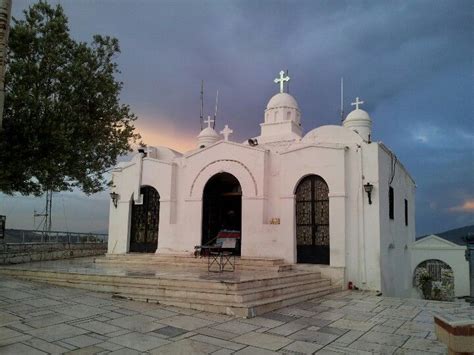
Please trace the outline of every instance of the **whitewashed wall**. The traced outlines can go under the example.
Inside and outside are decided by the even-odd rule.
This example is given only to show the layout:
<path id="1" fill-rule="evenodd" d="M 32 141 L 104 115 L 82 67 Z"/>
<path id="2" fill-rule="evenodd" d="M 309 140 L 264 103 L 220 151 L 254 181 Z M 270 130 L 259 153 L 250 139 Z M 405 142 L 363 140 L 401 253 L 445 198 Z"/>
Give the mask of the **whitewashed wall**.
<path id="1" fill-rule="evenodd" d="M 412 245 L 411 250 L 412 254 L 411 273 L 413 274 L 415 269 L 421 262 L 432 259 L 443 261 L 452 268 L 454 276 L 454 284 L 455 288 L 454 293 L 456 297 L 468 296 L 470 292 L 469 287 L 469 265 L 465 258 L 465 253 L 466 247 L 452 243 L 436 236 L 432 235 L 417 241 Z M 420 297 L 420 293 L 413 287 L 411 297 Z"/>
<path id="2" fill-rule="evenodd" d="M 406 297 L 410 295 L 412 285 L 410 261 L 411 261 L 410 250 L 409 246 L 415 241 L 415 184 L 399 161 L 395 165 L 395 173 L 391 185 L 394 189 L 394 219 L 389 219 L 389 183 L 392 161 L 390 151 L 384 146 L 381 143 L 378 147 L 379 175 L 379 180 L 377 185 L 379 205 L 380 235 L 380 247 L 381 281 L 383 294 L 393 296 Z M 408 200 L 408 226 L 405 225 L 404 199 Z"/>

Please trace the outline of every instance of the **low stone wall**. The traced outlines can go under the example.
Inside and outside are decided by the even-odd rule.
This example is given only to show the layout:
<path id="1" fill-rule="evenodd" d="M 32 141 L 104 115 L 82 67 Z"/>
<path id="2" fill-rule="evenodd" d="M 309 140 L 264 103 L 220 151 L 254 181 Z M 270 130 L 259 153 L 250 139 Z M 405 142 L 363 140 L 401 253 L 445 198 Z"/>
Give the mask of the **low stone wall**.
<path id="1" fill-rule="evenodd" d="M 61 243 L 52 242 L 48 243 L 12 243 L 0 244 L 0 265 L 24 263 L 34 261 L 42 261 L 73 258 L 89 256 L 102 255 L 106 253 L 107 249 L 107 243 L 88 242 L 80 243 Z"/>

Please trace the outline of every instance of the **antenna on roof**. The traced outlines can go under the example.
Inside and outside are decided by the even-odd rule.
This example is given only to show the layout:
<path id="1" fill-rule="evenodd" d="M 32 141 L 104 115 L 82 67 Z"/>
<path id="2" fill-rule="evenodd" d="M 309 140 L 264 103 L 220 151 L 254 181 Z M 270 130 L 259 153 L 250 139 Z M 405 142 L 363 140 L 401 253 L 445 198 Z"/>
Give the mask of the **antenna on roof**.
<path id="1" fill-rule="evenodd" d="M 200 114 L 200 125 L 201 131 L 203 128 L 203 105 L 204 93 L 203 89 L 204 85 L 204 81 L 202 79 L 201 84 L 200 99 L 201 103 Z"/>
<path id="2" fill-rule="evenodd" d="M 344 121 L 344 108 L 343 104 L 344 96 L 344 84 L 343 77 L 341 77 L 341 97 L 340 108 L 340 112 L 341 122 Z"/>
<path id="3" fill-rule="evenodd" d="M 216 96 L 215 110 L 214 117 L 213 128 L 215 128 L 216 121 L 218 108 L 218 91 L 217 89 Z"/>

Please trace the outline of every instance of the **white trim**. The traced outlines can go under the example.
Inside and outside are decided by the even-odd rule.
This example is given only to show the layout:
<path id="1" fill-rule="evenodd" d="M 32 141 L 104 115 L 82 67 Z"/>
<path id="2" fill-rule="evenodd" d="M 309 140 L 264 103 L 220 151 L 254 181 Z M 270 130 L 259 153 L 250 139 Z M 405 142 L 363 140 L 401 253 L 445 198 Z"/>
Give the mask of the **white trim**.
<path id="1" fill-rule="evenodd" d="M 442 249 L 459 250 L 463 250 L 467 248 L 442 238 L 436 235 L 432 234 L 416 241 L 413 244 L 412 249 Z M 427 242 L 428 241 L 433 239 L 436 240 L 444 244 L 446 244 L 446 247 L 440 246 L 430 246 L 428 245 L 424 246 L 421 244 L 426 244 Z"/>

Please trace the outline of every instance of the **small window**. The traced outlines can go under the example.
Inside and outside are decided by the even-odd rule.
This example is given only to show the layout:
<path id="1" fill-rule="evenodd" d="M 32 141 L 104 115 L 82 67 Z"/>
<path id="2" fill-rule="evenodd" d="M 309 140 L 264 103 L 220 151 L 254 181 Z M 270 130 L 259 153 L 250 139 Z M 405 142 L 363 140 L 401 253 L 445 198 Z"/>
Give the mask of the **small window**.
<path id="1" fill-rule="evenodd" d="M 289 110 L 287 113 L 287 120 L 291 120 L 291 113 Z"/>
<path id="2" fill-rule="evenodd" d="M 389 218 L 393 220 L 394 218 L 394 191 L 393 187 L 389 186 Z"/>
<path id="3" fill-rule="evenodd" d="M 405 225 L 408 226 L 408 202 L 406 198 L 404 201 L 404 205 L 405 221 Z"/>

